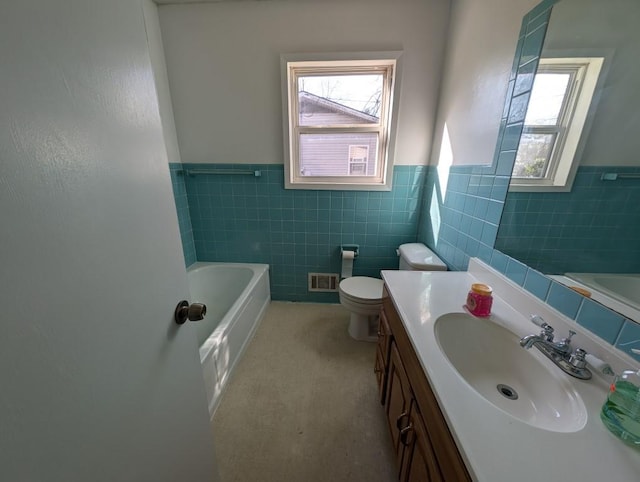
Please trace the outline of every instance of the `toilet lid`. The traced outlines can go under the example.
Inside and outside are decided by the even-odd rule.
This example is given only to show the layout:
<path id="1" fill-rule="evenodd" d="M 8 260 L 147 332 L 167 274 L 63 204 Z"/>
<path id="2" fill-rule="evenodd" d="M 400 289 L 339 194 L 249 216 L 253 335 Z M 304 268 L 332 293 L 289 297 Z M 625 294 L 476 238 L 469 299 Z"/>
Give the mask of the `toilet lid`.
<path id="1" fill-rule="evenodd" d="M 382 280 L 369 277 L 357 276 L 355 277 L 345 278 L 339 285 L 340 289 L 346 294 L 351 297 L 366 300 L 378 300 L 382 299 L 383 288 L 384 284 Z"/>
<path id="2" fill-rule="evenodd" d="M 432 251 L 423 244 L 421 243 L 406 243 L 399 246 L 399 252 L 401 257 L 405 259 L 408 265 L 417 270 L 426 271 L 447 271 L 447 265 Z"/>

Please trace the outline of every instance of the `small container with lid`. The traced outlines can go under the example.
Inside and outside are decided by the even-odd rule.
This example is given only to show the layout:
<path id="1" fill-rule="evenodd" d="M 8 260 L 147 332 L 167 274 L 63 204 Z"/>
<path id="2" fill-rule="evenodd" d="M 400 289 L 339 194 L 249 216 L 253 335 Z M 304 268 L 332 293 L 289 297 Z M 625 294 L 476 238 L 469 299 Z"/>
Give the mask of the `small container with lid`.
<path id="1" fill-rule="evenodd" d="M 608 429 L 625 443 L 640 449 L 640 371 L 626 370 L 616 377 L 610 388 L 607 399 L 602 408 L 601 413 L 601 420 Z"/>
<path id="2" fill-rule="evenodd" d="M 470 313 L 479 317 L 490 317 L 493 298 L 492 297 L 492 288 L 486 284 L 480 283 L 473 283 L 467 297 L 466 306 Z"/>

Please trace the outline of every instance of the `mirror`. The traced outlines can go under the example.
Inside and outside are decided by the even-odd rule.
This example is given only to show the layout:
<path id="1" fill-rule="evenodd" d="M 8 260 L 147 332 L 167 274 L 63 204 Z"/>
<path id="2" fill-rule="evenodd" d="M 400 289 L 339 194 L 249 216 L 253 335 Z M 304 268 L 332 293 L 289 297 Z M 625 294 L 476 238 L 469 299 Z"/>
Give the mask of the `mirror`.
<path id="1" fill-rule="evenodd" d="M 541 57 L 604 57 L 604 63 L 598 79 L 584 129 L 578 143 L 576 158 L 579 162 L 573 184 L 569 192 L 508 192 L 495 248 L 535 269 L 547 274 L 563 274 L 568 272 L 591 273 L 640 273 L 640 96 L 637 90 L 640 78 L 640 2 L 633 0 L 560 0 L 553 9 Z"/>

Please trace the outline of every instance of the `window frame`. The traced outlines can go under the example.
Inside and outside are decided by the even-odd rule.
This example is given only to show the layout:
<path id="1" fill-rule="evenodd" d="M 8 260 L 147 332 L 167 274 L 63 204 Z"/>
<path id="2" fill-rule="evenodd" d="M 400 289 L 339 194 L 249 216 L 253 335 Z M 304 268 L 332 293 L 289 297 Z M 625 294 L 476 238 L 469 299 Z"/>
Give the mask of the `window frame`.
<path id="1" fill-rule="evenodd" d="M 284 159 L 285 189 L 301 189 L 390 191 L 392 181 L 399 96 L 401 51 L 386 52 L 335 53 L 313 54 L 281 54 L 282 101 L 283 105 Z M 298 104 L 298 78 L 311 75 L 346 75 L 348 74 L 383 73 L 383 97 L 378 124 L 339 124 L 328 126 L 300 126 Z M 345 176 L 304 176 L 300 174 L 299 151 L 299 139 L 302 134 L 342 133 L 377 133 L 378 139 L 375 176 L 350 175 L 349 151 L 347 154 Z M 375 162 L 368 156 L 367 163 Z"/>
<path id="2" fill-rule="evenodd" d="M 366 174 L 369 163 L 369 146 L 364 144 L 348 144 L 347 169 L 347 176 L 355 176 L 352 173 L 352 166 L 362 164 L 364 167 L 364 171 Z M 352 154 L 352 150 L 358 150 L 362 149 L 366 151 L 366 155 L 362 158 L 353 156 Z"/>
<path id="3" fill-rule="evenodd" d="M 604 62 L 604 57 L 559 57 L 555 58 L 541 58 L 537 72 L 555 72 L 572 73 L 556 126 L 538 126 L 528 127 L 524 124 L 522 133 L 555 134 L 556 138 L 548 163 L 545 176 L 540 178 L 510 177 L 509 192 L 566 192 L 570 191 L 579 165 L 582 146 L 581 139 L 587 139 L 590 124 L 589 120 L 593 115 L 597 106 L 596 88 Z"/>

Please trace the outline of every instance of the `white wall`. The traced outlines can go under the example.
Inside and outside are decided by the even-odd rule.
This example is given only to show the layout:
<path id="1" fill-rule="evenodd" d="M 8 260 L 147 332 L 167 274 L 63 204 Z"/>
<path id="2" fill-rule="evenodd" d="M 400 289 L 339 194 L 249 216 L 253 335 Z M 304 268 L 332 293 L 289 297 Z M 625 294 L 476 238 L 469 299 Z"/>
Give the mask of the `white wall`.
<path id="1" fill-rule="evenodd" d="M 320 2 L 251 1 L 159 6 L 160 19 L 182 162 L 249 163 L 283 163 L 282 114 L 279 57 L 281 53 L 330 51 L 403 50 L 403 67 L 395 163 L 400 164 L 427 164 L 431 146 L 448 17 L 449 0 L 355 0 L 347 2 L 333 0 Z"/>
<path id="2" fill-rule="evenodd" d="M 151 62 L 153 69 L 164 138 L 169 162 L 179 162 L 181 161 L 173 112 L 162 40 L 157 5 L 151 0 L 142 0 L 145 27 Z"/>
<path id="3" fill-rule="evenodd" d="M 512 63 L 523 16 L 540 1 L 537 0 L 453 0 L 451 19 L 436 131 L 433 139 L 434 147 L 431 157 L 431 164 L 437 164 L 440 156 L 440 146 L 445 125 L 449 134 L 454 165 L 490 164 L 492 161 Z"/>

